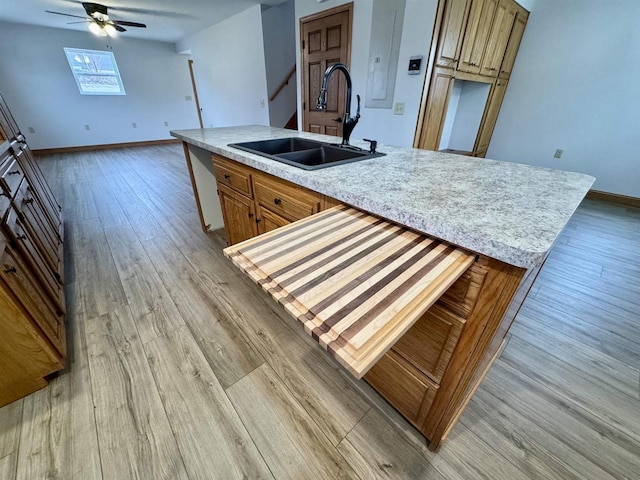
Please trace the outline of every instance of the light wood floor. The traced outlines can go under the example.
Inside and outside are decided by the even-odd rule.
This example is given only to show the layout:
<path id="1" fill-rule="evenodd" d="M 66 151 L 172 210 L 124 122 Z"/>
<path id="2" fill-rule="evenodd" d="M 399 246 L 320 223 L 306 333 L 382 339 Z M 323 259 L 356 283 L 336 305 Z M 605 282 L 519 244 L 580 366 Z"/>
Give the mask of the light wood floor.
<path id="1" fill-rule="evenodd" d="M 222 258 L 223 235 L 201 233 L 185 163 L 179 145 L 48 156 L 41 164 L 64 209 L 66 224 L 66 270 L 70 355 L 67 370 L 45 389 L 0 410 L 0 480 L 183 479 L 288 478 L 297 480 L 342 478 L 453 479 L 640 479 L 640 211 L 586 200 L 560 238 L 513 327 L 508 344 L 439 453 L 428 452 L 418 434 L 365 383 L 352 380 L 267 297 Z"/>

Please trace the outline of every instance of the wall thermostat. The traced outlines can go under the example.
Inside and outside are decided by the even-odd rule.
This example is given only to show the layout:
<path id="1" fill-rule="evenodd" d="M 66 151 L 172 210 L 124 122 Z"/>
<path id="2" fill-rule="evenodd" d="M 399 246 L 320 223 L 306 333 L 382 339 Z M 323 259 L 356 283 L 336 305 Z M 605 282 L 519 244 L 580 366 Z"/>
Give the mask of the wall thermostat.
<path id="1" fill-rule="evenodd" d="M 408 74 L 412 75 L 416 75 L 420 73 L 423 56 L 411 56 L 410 59 L 409 63 Z"/>

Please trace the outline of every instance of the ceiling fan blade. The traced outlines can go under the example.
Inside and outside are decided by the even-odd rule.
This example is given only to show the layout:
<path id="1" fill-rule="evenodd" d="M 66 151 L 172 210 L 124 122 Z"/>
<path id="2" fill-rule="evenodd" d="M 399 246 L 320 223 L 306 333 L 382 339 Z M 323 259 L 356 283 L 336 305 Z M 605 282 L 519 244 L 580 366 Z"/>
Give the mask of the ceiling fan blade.
<path id="1" fill-rule="evenodd" d="M 135 22 L 122 21 L 118 20 L 113 20 L 114 25 L 123 25 L 133 27 L 145 28 L 148 27 L 144 24 Z"/>
<path id="2" fill-rule="evenodd" d="M 71 17 L 84 19 L 86 18 L 85 16 L 81 16 L 69 14 L 58 12 L 50 11 L 46 10 L 47 13 L 50 13 L 65 16 Z"/>
<path id="3" fill-rule="evenodd" d="M 107 15 L 107 7 L 103 5 L 95 3 L 83 2 L 82 1 L 82 5 L 89 16 L 93 16 L 94 13 L 99 13 L 103 15 Z"/>
<path id="4" fill-rule="evenodd" d="M 125 32 L 126 30 L 126 29 L 120 26 L 121 25 L 113 24 L 114 28 L 119 32 Z"/>

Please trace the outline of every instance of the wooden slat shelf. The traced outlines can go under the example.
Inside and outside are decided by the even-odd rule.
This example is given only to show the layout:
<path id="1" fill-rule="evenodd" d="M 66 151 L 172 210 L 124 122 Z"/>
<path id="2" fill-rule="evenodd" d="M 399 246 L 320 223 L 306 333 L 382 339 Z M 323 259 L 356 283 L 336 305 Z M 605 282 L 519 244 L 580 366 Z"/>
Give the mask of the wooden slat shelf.
<path id="1" fill-rule="evenodd" d="M 282 304 L 289 313 L 302 322 L 307 332 L 357 378 L 361 378 L 474 262 L 474 256 L 458 248 L 356 209 L 341 205 L 224 249 L 225 255 Z"/>

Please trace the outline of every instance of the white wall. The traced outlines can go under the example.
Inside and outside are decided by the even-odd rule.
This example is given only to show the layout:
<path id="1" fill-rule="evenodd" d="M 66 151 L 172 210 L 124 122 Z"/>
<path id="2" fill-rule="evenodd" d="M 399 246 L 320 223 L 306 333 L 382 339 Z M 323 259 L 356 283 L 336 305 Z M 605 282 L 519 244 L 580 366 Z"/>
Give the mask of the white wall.
<path id="1" fill-rule="evenodd" d="M 372 138 L 385 143 L 403 146 L 411 146 L 413 142 L 424 80 L 425 68 L 427 62 L 438 0 L 407 0 L 399 58 L 398 73 L 396 79 L 394 103 L 405 103 L 405 115 L 393 115 L 393 109 L 378 109 L 364 108 L 364 104 L 373 2 L 369 0 L 354 0 L 354 14 L 352 36 L 352 46 L 350 70 L 353 82 L 353 105 L 352 112 L 355 112 L 355 95 L 360 94 L 363 98 L 360 122 L 351 136 L 356 139 Z M 295 0 L 296 28 L 296 38 L 299 38 L 299 18 L 349 2 L 343 0 L 331 0 L 319 3 L 315 0 Z M 422 71 L 420 75 L 407 75 L 409 58 L 414 55 L 423 55 Z M 299 42 L 296 42 L 296 57 L 298 72 L 301 72 Z M 298 108 L 301 113 L 301 86 L 298 90 Z"/>
<path id="2" fill-rule="evenodd" d="M 596 176 L 595 189 L 640 198 L 640 31 L 637 20 L 640 16 L 640 3 L 636 0 L 618 0 L 611 2 L 596 0 L 537 0 L 529 19 L 487 157 L 582 172 Z M 552 158 L 557 147 L 565 150 L 561 159 Z"/>
<path id="3" fill-rule="evenodd" d="M 194 61 L 194 69 L 205 128 L 249 124 L 269 125 L 268 99 L 262 27 L 261 5 L 256 5 L 224 21 L 181 39 L 176 46 L 178 51 L 190 50 Z"/>
<path id="4" fill-rule="evenodd" d="M 472 152 L 490 92 L 491 84 L 471 81 L 455 80 L 453 85 L 460 84 L 460 90 L 459 97 L 454 114 L 454 123 L 452 127 L 448 147 L 452 149 Z"/>
<path id="5" fill-rule="evenodd" d="M 263 6 L 262 17 L 263 36 L 267 86 L 270 98 L 296 63 L 296 47 L 294 1 L 289 0 L 281 5 L 270 7 Z M 295 75 L 273 101 L 269 101 L 270 126 L 282 127 L 287 123 L 297 109 L 297 81 Z"/>
<path id="6" fill-rule="evenodd" d="M 64 53 L 63 46 L 107 51 L 105 39 L 83 32 L 2 22 L 0 26 L 0 89 L 18 123 L 27 136 L 31 147 L 35 149 L 142 141 L 171 138 L 168 131 L 173 128 L 197 128 L 197 113 L 193 102 L 185 102 L 185 95 L 192 95 L 186 58 L 176 54 L 173 44 L 122 37 L 110 41 L 126 92 L 126 96 L 98 96 L 80 95 Z M 33 127 L 36 133 L 28 133 L 27 127 Z M 90 125 L 90 131 L 85 130 L 84 125 Z M 135 121 L 137 128 L 131 126 Z"/>

